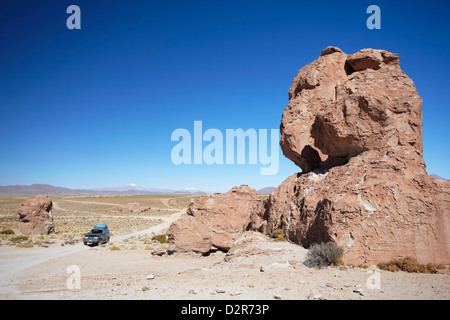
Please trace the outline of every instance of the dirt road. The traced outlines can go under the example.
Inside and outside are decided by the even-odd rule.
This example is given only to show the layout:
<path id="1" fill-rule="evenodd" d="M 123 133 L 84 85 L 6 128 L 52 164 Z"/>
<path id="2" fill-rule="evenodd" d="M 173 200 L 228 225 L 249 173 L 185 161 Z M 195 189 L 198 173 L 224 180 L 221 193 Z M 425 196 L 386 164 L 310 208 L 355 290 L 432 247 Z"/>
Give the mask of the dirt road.
<path id="1" fill-rule="evenodd" d="M 8 299 L 15 296 L 20 292 L 14 284 L 13 279 L 24 270 L 40 263 L 47 262 L 51 260 L 81 252 L 88 250 L 90 248 L 80 243 L 79 244 L 56 247 L 42 248 L 44 247 L 23 248 L 0 246 L 0 299 Z M 132 237 L 146 235 L 157 234 L 169 227 L 172 222 L 178 219 L 181 215 L 185 213 L 187 209 L 177 209 L 178 211 L 172 214 L 154 217 L 154 219 L 162 220 L 163 222 L 150 228 L 134 232 L 111 236 L 110 242 L 119 242 Z"/>

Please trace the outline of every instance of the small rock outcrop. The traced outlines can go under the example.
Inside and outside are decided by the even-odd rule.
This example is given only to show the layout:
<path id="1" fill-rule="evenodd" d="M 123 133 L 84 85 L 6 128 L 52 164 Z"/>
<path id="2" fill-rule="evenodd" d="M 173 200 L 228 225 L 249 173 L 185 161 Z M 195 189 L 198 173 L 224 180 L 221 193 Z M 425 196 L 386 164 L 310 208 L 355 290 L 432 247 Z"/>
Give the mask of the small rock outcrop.
<path id="1" fill-rule="evenodd" d="M 51 212 L 53 204 L 51 200 L 48 196 L 40 195 L 32 199 L 30 199 L 23 203 L 18 210 L 19 219 L 18 226 L 21 233 L 28 236 L 37 234 L 46 235 L 54 232 L 54 224 L 53 219 Z"/>
<path id="2" fill-rule="evenodd" d="M 172 223 L 167 233 L 169 241 L 172 246 L 171 251 L 180 252 L 190 252 L 206 253 L 213 249 L 217 249 L 226 251 L 230 249 L 236 237 L 247 229 L 253 215 L 258 215 L 263 209 L 263 201 L 259 199 L 256 190 L 244 185 L 239 187 L 235 187 L 224 194 L 217 193 L 212 195 L 207 195 L 202 197 L 196 201 L 191 202 L 187 211 L 187 215 Z"/>

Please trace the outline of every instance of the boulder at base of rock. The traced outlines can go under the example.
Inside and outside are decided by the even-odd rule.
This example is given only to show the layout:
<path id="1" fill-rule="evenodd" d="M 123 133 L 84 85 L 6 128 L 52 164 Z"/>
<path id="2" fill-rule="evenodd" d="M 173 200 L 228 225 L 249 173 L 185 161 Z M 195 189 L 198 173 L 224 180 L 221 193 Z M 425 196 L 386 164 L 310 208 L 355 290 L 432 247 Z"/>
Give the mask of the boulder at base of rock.
<path id="1" fill-rule="evenodd" d="M 167 233 L 172 252 L 190 252 L 206 253 L 213 248 L 226 251 L 229 250 L 236 237 L 248 228 L 252 215 L 258 215 L 263 209 L 263 202 L 258 197 L 256 190 L 245 185 L 238 187 L 234 187 L 225 194 L 220 194 L 206 195 L 195 201 L 191 202 L 187 211 L 187 215 L 174 222 L 169 228 Z"/>

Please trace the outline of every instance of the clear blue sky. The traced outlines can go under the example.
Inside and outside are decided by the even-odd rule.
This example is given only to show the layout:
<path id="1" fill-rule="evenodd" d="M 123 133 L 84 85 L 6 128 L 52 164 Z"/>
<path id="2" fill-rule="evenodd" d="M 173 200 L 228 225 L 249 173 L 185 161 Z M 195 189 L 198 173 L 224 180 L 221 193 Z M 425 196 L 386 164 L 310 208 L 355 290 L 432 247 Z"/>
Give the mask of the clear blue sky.
<path id="1" fill-rule="evenodd" d="M 0 185 L 43 183 L 72 188 L 93 188 L 133 183 L 141 186 L 177 189 L 190 188 L 223 192 L 235 185 L 247 184 L 255 188 L 277 185 L 299 169 L 280 153 L 280 168 L 277 175 L 260 176 L 261 165 L 174 165 L 171 160 L 171 151 L 176 143 L 169 140 L 174 129 L 183 128 L 193 131 L 194 120 L 202 120 L 204 128 L 231 129 L 278 129 L 284 108 L 288 103 L 288 90 L 298 70 L 318 57 L 321 51 L 329 45 L 339 46 L 345 53 L 353 53 L 363 48 L 384 49 L 399 54 L 402 68 L 413 80 L 423 100 L 424 156 L 428 171 L 450 179 L 449 125 L 450 25 L 450 4 L 446 1 L 185 1 L 38 0 L 27 1 L 1 1 L 0 8 Z M 81 8 L 81 30 L 68 30 L 66 8 L 74 3 Z M 368 30 L 366 8 L 374 3 L 381 8 L 381 30 Z"/>

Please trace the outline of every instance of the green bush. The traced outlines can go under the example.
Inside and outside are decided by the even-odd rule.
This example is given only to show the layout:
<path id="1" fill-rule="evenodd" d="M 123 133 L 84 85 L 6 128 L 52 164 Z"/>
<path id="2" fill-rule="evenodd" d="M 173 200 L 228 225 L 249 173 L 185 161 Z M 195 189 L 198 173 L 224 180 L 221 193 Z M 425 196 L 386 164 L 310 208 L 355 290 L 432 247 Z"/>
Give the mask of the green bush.
<path id="1" fill-rule="evenodd" d="M 13 235 L 15 234 L 13 230 L 9 229 L 3 229 L 5 230 L 1 230 L 0 233 L 0 234 L 7 235 Z"/>
<path id="2" fill-rule="evenodd" d="M 152 241 L 153 240 L 160 242 L 161 244 L 165 243 L 169 243 L 168 239 L 167 238 L 166 234 L 158 234 L 160 235 L 156 235 L 152 237 Z"/>
<path id="3" fill-rule="evenodd" d="M 324 267 L 329 266 L 333 264 L 337 264 L 342 257 L 344 252 L 343 247 L 338 246 L 335 242 L 326 242 L 328 243 L 312 244 L 307 253 L 306 258 L 304 264 L 308 267 Z"/>
<path id="4" fill-rule="evenodd" d="M 27 236 L 21 235 L 17 235 L 19 236 L 12 237 L 10 240 L 10 241 L 15 242 L 19 242 L 28 241 L 29 238 Z"/>
<path id="5" fill-rule="evenodd" d="M 277 238 L 281 235 L 283 235 L 283 230 L 280 228 L 275 229 L 272 233 L 272 238 Z"/>

